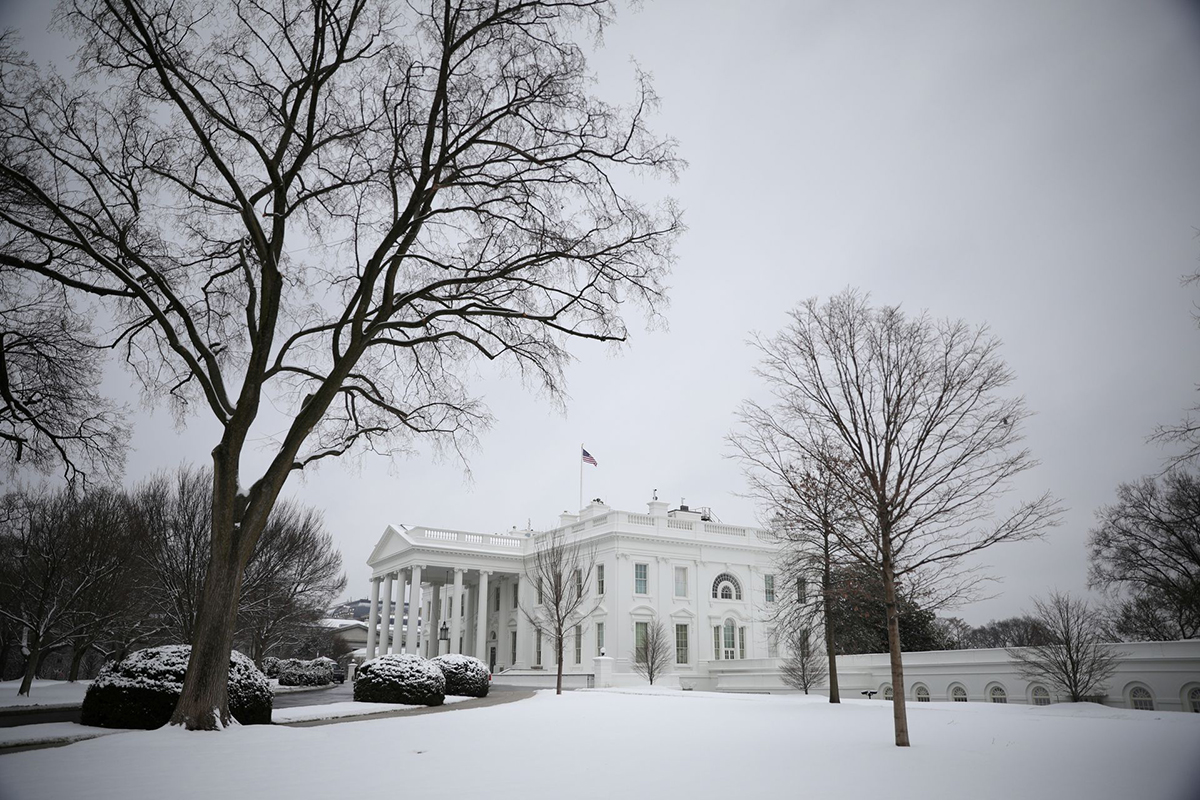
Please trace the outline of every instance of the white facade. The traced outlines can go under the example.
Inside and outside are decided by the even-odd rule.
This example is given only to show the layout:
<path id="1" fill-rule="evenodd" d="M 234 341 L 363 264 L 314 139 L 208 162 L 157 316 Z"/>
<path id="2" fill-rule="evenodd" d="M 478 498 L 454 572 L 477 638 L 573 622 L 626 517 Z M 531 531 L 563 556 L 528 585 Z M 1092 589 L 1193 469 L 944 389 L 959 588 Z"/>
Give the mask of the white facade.
<path id="1" fill-rule="evenodd" d="M 613 659 L 613 681 L 620 684 L 633 676 L 630 662 L 637 624 L 659 618 L 676 644 L 676 662 L 666 680 L 703 679 L 710 664 L 763 659 L 776 655 L 770 640 L 770 593 L 785 590 L 773 584 L 776 547 L 760 529 L 712 522 L 684 506 L 670 512 L 666 502 L 651 501 L 646 514 L 614 510 L 596 500 L 577 515 L 563 514 L 557 530 L 595 554 L 595 571 L 589 581 L 589 609 L 596 605 L 564 647 L 564 674 L 582 677 L 594 673 L 594 658 L 603 652 Z M 429 658 L 437 653 L 439 631 L 446 622 L 449 651 L 477 656 L 510 678 L 554 672 L 556 664 L 548 636 L 541 641 L 520 607 L 536 609 L 536 594 L 525 577 L 543 533 L 528 531 L 488 534 L 420 527 L 406 529 L 389 526 L 367 562 L 372 570 L 372 609 L 378 596 L 387 608 L 408 596 L 411 632 L 413 614 L 418 612 L 423 641 L 385 642 L 376 611 L 368 624 L 367 658 L 386 652 L 415 652 Z"/>

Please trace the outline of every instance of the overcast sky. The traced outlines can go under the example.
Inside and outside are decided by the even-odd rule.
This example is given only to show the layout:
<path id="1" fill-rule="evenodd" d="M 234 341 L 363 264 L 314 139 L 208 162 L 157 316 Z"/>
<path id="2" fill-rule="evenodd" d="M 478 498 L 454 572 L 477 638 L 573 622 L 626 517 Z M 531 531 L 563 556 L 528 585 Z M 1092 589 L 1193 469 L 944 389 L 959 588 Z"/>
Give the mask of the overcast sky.
<path id="1" fill-rule="evenodd" d="M 576 345 L 565 415 L 508 378 L 476 381 L 497 420 L 470 458 L 471 481 L 460 462 L 437 463 L 426 454 L 393 463 L 375 457 L 329 465 L 289 485 L 291 493 L 322 509 L 343 553 L 353 596 L 367 593 L 366 557 L 388 522 L 495 532 L 527 523 L 542 529 L 577 503 L 581 441 L 600 463 L 585 470 L 584 494 L 638 512 L 656 487 L 664 500 L 710 507 L 724 522 L 754 524 L 757 515 L 722 442 L 739 401 L 758 392 L 747 334 L 776 331 L 796 302 L 856 285 L 876 301 L 991 325 L 1032 411 L 1026 438 L 1041 466 L 1023 478 L 1011 500 L 1050 490 L 1069 508 L 1064 524 L 1041 541 L 994 548 L 985 559 L 1001 582 L 995 597 L 960 610 L 972 624 L 1017 613 L 1048 588 L 1083 590 L 1086 577 L 1086 536 L 1096 508 L 1110 500 L 1118 483 L 1160 469 L 1163 452 L 1144 442 L 1156 424 L 1173 421 L 1193 402 L 1200 373 L 1200 334 L 1192 317 L 1200 291 L 1179 286 L 1200 255 L 1200 15 L 1194 5 L 1166 2 L 701 3 L 691 0 L 624 9 L 593 59 L 598 93 L 613 102 L 633 97 L 632 57 L 652 73 L 663 102 L 654 127 L 678 138 L 690 167 L 676 186 L 646 185 L 647 200 L 667 190 L 681 201 L 689 230 L 680 243 L 665 331 L 636 331 L 627 348 Z M 126 476 L 131 482 L 184 461 L 204 463 L 217 434 L 204 417 L 178 431 L 166 409 L 139 409 Z M 22 28 L 31 56 L 47 62 L 70 50 L 45 32 L 49 3 L 0 2 L 4 25 Z M 129 375 L 114 366 L 107 384 L 114 394 L 136 403 Z"/>

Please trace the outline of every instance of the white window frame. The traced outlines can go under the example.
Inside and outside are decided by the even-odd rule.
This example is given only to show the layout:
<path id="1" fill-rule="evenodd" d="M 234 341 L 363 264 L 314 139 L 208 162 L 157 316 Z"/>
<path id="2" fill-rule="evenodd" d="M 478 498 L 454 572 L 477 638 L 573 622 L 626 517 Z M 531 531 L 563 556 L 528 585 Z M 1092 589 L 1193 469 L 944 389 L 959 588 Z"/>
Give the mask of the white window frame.
<path id="1" fill-rule="evenodd" d="M 688 625 L 685 623 L 675 623 L 675 663 L 685 665 L 690 663 L 689 650 Z"/>
<path id="2" fill-rule="evenodd" d="M 634 593 L 638 595 L 648 595 L 649 571 L 649 563 L 634 563 Z M 638 574 L 639 567 L 643 572 L 640 578 Z"/>
<path id="3" fill-rule="evenodd" d="M 599 564 L 596 566 L 597 576 L 597 595 L 605 595 L 605 569 L 603 564 Z"/>
<path id="4" fill-rule="evenodd" d="M 574 641 L 575 662 L 576 666 L 582 664 L 582 632 L 580 623 L 574 626 L 575 642 Z"/>
<path id="5" fill-rule="evenodd" d="M 775 590 L 774 574 L 764 574 L 764 587 L 765 601 L 768 603 L 773 603 L 776 601 Z"/>
<path id="6" fill-rule="evenodd" d="M 603 621 L 595 623 L 596 629 L 596 655 L 601 656 L 604 649 L 604 641 L 605 625 Z"/>
<path id="7" fill-rule="evenodd" d="M 685 566 L 676 566 L 674 569 L 674 596 L 678 598 L 688 597 L 688 568 Z"/>

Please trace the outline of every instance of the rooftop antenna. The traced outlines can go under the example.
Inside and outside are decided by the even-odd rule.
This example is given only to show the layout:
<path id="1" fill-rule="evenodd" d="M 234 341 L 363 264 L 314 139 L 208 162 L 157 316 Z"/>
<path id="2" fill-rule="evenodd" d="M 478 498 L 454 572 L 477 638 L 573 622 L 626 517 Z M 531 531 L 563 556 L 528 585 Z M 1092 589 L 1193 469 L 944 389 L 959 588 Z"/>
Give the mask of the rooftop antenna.
<path id="1" fill-rule="evenodd" d="M 657 492 L 657 488 L 653 489 L 652 499 L 653 501 L 657 501 L 658 499 Z"/>

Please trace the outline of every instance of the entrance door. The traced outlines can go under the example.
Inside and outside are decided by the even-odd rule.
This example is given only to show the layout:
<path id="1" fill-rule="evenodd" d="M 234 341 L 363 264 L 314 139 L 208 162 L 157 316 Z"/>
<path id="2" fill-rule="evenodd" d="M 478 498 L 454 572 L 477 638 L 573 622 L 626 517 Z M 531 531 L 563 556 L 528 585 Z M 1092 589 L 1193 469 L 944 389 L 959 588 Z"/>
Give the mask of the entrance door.
<path id="1" fill-rule="evenodd" d="M 497 651 L 496 647 L 494 645 L 490 647 L 489 666 L 490 671 L 494 672 L 496 667 Z"/>

